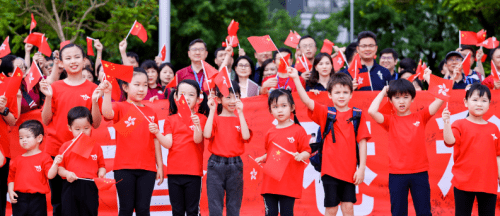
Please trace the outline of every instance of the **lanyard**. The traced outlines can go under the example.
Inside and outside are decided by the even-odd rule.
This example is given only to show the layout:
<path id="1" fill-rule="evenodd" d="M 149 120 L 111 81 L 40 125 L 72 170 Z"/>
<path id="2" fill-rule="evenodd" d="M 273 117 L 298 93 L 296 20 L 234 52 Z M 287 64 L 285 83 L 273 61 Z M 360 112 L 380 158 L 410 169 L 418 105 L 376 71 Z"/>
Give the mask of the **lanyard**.
<path id="1" fill-rule="evenodd" d="M 192 67 L 191 65 L 191 68 L 192 70 L 197 83 L 198 83 L 198 84 L 200 88 L 201 89 L 202 89 L 203 81 L 203 73 L 202 76 L 199 81 L 199 78 L 198 80 L 197 74 Z"/>
<path id="2" fill-rule="evenodd" d="M 289 77 L 288 77 L 283 87 L 284 88 L 286 88 L 287 84 L 289 80 Z M 278 79 L 278 89 L 281 89 L 279 82 L 279 76 Z"/>

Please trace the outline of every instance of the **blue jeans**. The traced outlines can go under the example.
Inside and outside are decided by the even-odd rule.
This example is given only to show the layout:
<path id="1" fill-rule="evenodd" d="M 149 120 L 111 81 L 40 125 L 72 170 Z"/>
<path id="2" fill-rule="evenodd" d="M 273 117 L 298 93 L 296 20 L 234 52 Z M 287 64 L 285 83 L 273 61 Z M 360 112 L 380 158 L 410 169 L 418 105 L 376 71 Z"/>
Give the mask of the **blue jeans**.
<path id="1" fill-rule="evenodd" d="M 410 190 L 413 201 L 416 213 L 417 216 L 423 216 L 432 215 L 431 211 L 430 196 L 430 190 L 429 179 L 427 171 L 418 173 L 410 174 L 389 174 L 389 186 L 391 206 L 391 212 L 393 216 L 404 216 L 408 215 L 408 193 Z"/>

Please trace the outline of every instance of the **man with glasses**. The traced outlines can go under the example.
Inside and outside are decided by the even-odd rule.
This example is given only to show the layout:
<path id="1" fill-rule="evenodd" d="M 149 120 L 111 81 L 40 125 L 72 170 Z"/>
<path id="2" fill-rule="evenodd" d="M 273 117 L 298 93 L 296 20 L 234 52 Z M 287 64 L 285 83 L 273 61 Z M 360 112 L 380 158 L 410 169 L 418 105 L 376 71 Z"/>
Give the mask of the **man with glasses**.
<path id="1" fill-rule="evenodd" d="M 296 54 L 302 56 L 300 55 L 304 54 L 311 64 L 314 64 L 314 59 L 317 51 L 317 47 L 315 39 L 309 35 L 307 35 L 300 38 L 297 50 Z M 300 74 L 300 75 L 304 80 L 308 80 L 310 76 L 311 72 L 309 71 L 310 72 L 305 72 Z"/>
<path id="2" fill-rule="evenodd" d="M 456 51 L 451 51 L 446 55 L 445 59 L 446 63 L 445 62 L 445 67 L 447 67 L 450 72 L 450 77 L 447 78 L 450 79 L 454 81 L 453 89 L 464 89 L 469 85 L 479 81 L 469 76 L 465 76 L 462 66 L 463 57 L 461 53 Z"/>
<path id="3" fill-rule="evenodd" d="M 391 74 L 392 80 L 396 80 L 399 78 L 399 74 L 396 72 L 395 71 L 395 66 L 397 65 L 398 61 L 398 55 L 396 51 L 394 49 L 390 48 L 385 48 L 387 49 L 382 50 L 380 54 L 381 55 L 380 60 L 380 65 L 387 69 Z"/>
<path id="4" fill-rule="evenodd" d="M 472 66 L 471 70 L 470 71 L 469 77 L 477 80 L 480 81 L 484 80 L 485 76 L 484 69 L 481 60 L 484 54 L 483 50 L 478 48 L 477 53 L 474 47 L 470 45 L 461 45 L 461 48 L 458 48 L 456 51 L 460 52 L 464 58 L 469 54 L 471 55 L 470 58 L 470 66 Z M 476 62 L 476 67 L 474 67 L 474 62 Z"/>
<path id="5" fill-rule="evenodd" d="M 259 71 L 264 62 L 269 59 L 272 59 L 272 51 L 267 51 L 269 52 L 255 53 L 254 56 L 257 62 L 255 66 L 255 71 Z M 253 77 L 250 78 L 255 82 L 258 83 L 262 80 L 259 73 L 255 73 Z"/>
<path id="6" fill-rule="evenodd" d="M 209 89 L 204 89 L 203 83 L 206 82 L 206 78 L 204 75 L 203 68 L 201 60 L 205 61 L 208 54 L 206 43 L 201 39 L 195 39 L 189 44 L 188 51 L 188 56 L 191 61 L 191 65 L 177 71 L 176 74 L 179 83 L 180 82 L 185 79 L 189 79 L 196 80 L 202 91 L 208 94 Z"/>

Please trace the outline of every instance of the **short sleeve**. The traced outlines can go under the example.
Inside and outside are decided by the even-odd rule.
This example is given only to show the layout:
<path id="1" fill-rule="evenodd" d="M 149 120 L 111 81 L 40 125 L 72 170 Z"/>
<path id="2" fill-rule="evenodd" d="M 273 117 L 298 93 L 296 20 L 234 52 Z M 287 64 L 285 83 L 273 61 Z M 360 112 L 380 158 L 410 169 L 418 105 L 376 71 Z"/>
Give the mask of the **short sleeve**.
<path id="1" fill-rule="evenodd" d="M 164 135 L 171 134 L 172 134 L 172 130 L 171 126 L 172 116 L 168 116 L 170 117 L 167 117 L 164 123 Z"/>
<path id="2" fill-rule="evenodd" d="M 98 168 L 105 168 L 105 162 L 103 154 L 103 151 L 101 147 L 100 146 L 96 146 L 98 147 L 97 153 L 98 151 Z"/>
<path id="3" fill-rule="evenodd" d="M 266 152 L 267 153 L 269 146 L 269 132 L 270 132 L 269 130 L 266 134 L 265 139 L 265 147 L 264 145 Z"/>
<path id="4" fill-rule="evenodd" d="M 391 115 L 383 114 L 382 114 L 384 118 L 384 120 L 380 125 L 387 131 L 389 131 L 389 127 L 392 120 L 391 117 L 392 117 Z"/>
<path id="5" fill-rule="evenodd" d="M 429 111 L 429 107 L 425 107 L 427 108 L 422 109 L 419 113 L 422 119 L 422 121 L 425 125 L 429 121 L 432 116 Z"/>
<path id="6" fill-rule="evenodd" d="M 249 132 L 250 136 L 248 140 L 244 140 L 242 137 L 242 135 L 240 132 L 240 136 L 243 142 L 243 143 L 248 144 L 246 143 L 250 143 L 251 139 L 252 141 L 253 133 L 252 131 L 249 127 Z M 248 127 L 248 124 L 247 125 Z"/>
<path id="7" fill-rule="evenodd" d="M 115 123 L 119 122 L 120 118 L 121 117 L 119 117 L 122 111 L 122 107 L 120 102 L 114 102 L 116 103 L 112 103 L 112 109 L 114 113 L 113 119 L 112 119 L 114 123 Z"/>
<path id="8" fill-rule="evenodd" d="M 460 145 L 461 138 L 461 134 L 460 121 L 455 121 L 452 125 L 452 132 L 455 139 L 455 143 L 453 144 L 446 143 L 446 141 L 444 141 L 445 145 L 449 147 L 456 146 Z"/>
<path id="9" fill-rule="evenodd" d="M 311 149 L 309 143 L 309 138 L 305 130 L 301 127 L 299 128 L 301 129 L 298 133 L 299 136 L 297 144 L 297 148 L 299 153 L 306 151 L 306 152 L 311 153 Z"/>
<path id="10" fill-rule="evenodd" d="M 10 183 L 15 181 L 16 169 L 17 168 L 16 165 L 16 160 L 11 160 L 9 167 L 8 183 Z"/>
<path id="11" fill-rule="evenodd" d="M 357 142 L 359 142 L 363 139 L 366 139 L 367 141 L 371 138 L 371 134 L 369 132 L 366 119 L 366 115 L 363 113 L 362 112 L 361 118 L 359 124 L 357 136 Z"/>
<path id="12" fill-rule="evenodd" d="M 47 177 L 48 175 L 48 173 L 53 163 L 53 162 L 52 158 L 48 155 L 46 155 L 46 156 L 43 160 L 42 167 L 43 165 L 44 172 Z"/>
<path id="13" fill-rule="evenodd" d="M 211 137 L 209 138 L 212 142 L 215 136 L 215 132 L 216 133 L 218 129 L 217 125 L 218 127 L 218 122 L 220 118 L 217 117 L 219 116 L 214 116 L 213 121 L 211 122 L 213 122 L 212 126 Z"/>
<path id="14" fill-rule="evenodd" d="M 326 120 L 328 116 L 328 107 L 319 103 L 315 101 L 314 104 L 314 110 L 312 110 L 312 111 L 308 109 L 308 114 L 309 118 L 315 122 L 315 123 L 320 125 L 320 127 L 324 127 L 326 123 Z"/>

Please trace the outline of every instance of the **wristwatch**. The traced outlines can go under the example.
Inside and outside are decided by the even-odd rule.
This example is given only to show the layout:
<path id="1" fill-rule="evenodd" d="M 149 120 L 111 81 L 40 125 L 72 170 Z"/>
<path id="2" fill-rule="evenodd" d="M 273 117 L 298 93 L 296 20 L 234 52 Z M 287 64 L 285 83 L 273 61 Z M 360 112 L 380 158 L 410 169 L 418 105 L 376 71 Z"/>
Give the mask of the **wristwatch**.
<path id="1" fill-rule="evenodd" d="M 0 114 L 4 116 L 7 116 L 9 113 L 9 108 L 7 107 L 5 107 L 4 111 L 1 113 Z"/>

